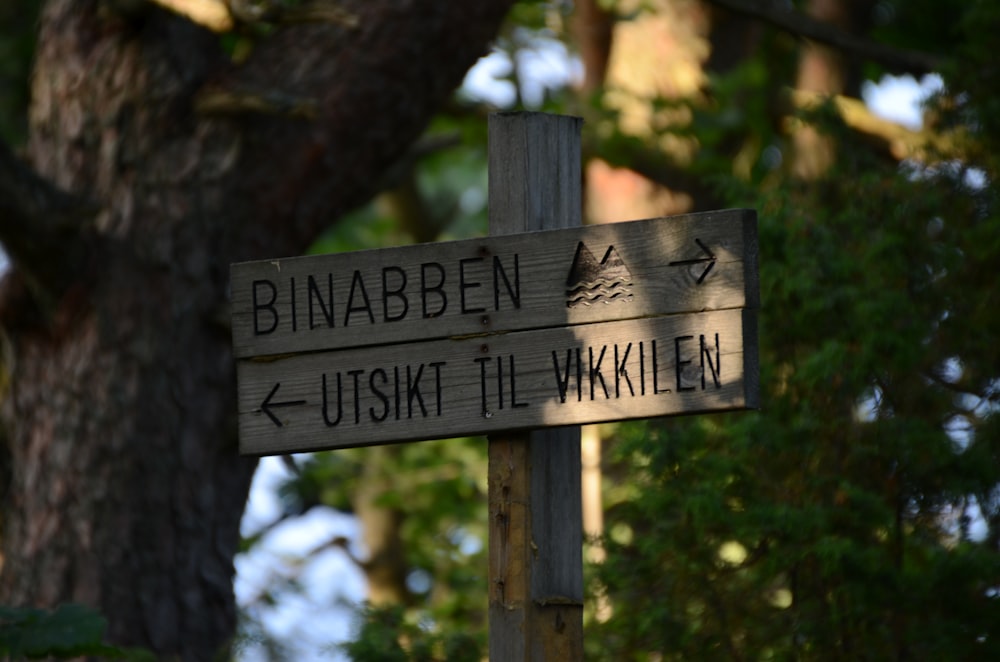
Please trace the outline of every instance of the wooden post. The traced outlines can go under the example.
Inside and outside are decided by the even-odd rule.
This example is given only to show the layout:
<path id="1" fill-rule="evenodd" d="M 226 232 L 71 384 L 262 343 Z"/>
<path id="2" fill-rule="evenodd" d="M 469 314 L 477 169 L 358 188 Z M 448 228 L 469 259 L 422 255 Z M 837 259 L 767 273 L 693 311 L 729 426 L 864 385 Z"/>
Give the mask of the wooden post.
<path id="1" fill-rule="evenodd" d="M 489 651 L 492 662 L 579 660 L 583 658 L 583 594 L 580 427 L 565 427 L 489 436 Z M 579 226 L 582 216 L 580 118 L 534 113 L 499 113 L 489 119 L 489 232 L 494 235 Z"/>

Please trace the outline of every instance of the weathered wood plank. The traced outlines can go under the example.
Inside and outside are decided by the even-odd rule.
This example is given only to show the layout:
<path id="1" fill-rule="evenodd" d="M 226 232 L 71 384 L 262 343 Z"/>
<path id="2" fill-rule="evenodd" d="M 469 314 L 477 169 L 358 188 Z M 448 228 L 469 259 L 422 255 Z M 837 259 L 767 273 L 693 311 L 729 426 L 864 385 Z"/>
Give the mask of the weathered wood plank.
<path id="1" fill-rule="evenodd" d="M 535 428 L 756 407 L 756 346 L 745 342 L 746 329 L 755 329 L 756 312 L 748 308 L 509 333 L 482 338 L 462 338 L 238 361 L 241 452 L 255 454 L 315 450 Z"/>
<path id="2" fill-rule="evenodd" d="M 756 216 L 752 210 L 729 210 L 673 217 L 332 255 L 302 257 L 236 264 L 231 268 L 233 341 L 237 358 L 374 345 L 691 312 L 757 306 Z M 497 212 L 501 215 L 513 215 L 522 199 Z"/>
<path id="3" fill-rule="evenodd" d="M 488 439 L 490 528 L 489 573 L 493 584 L 489 596 L 489 657 L 496 662 L 566 662 L 583 659 L 583 593 L 580 427 L 573 426 L 491 434 Z M 581 118 L 531 113 L 493 114 L 489 123 L 489 220 L 491 237 L 534 230 L 579 227 L 582 216 L 582 185 L 580 145 Z M 577 277 L 576 257 L 584 255 L 578 246 L 565 288 Z M 508 520 L 512 530 L 521 529 L 521 535 L 509 535 L 503 529 Z M 568 303 L 563 309 L 579 307 Z M 555 566 L 559 572 L 547 574 Z"/>
<path id="4" fill-rule="evenodd" d="M 544 453 L 533 453 L 531 459 L 531 516 L 534 547 L 528 545 L 532 561 L 531 588 L 532 600 L 542 606 L 575 605 L 582 607 L 584 594 L 582 563 L 583 535 L 581 448 L 579 426 L 531 430 L 530 435 L 532 445 L 548 447 Z"/>

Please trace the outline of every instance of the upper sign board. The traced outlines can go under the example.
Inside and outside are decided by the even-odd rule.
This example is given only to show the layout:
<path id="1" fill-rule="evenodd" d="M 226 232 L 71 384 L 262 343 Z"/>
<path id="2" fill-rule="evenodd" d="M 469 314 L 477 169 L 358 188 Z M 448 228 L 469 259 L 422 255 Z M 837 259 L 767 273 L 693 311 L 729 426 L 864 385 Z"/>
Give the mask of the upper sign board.
<path id="1" fill-rule="evenodd" d="M 652 317 L 682 313 L 758 306 L 756 217 L 752 210 L 726 210 L 672 217 L 414 246 L 242 263 L 231 266 L 234 352 L 238 359 L 403 343 Z"/>

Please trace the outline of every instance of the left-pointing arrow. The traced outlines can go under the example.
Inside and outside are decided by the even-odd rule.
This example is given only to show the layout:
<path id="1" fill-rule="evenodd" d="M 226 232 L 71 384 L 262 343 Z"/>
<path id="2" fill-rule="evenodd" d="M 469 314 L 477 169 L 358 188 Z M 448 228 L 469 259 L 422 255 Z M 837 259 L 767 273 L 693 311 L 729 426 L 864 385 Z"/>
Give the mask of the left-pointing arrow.
<path id="1" fill-rule="evenodd" d="M 271 410 L 279 407 L 286 407 L 303 405 L 307 404 L 307 400 L 298 400 L 279 402 L 271 402 L 280 387 L 280 382 L 277 382 L 262 403 L 260 410 L 270 418 L 277 427 L 282 427 L 283 423 Z"/>

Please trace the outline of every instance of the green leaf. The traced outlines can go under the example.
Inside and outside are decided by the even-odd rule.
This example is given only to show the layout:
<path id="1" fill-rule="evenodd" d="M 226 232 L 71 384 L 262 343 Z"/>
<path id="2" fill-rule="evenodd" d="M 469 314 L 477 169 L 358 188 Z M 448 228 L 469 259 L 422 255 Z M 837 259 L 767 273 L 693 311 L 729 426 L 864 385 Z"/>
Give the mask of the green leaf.
<path id="1" fill-rule="evenodd" d="M 138 652 L 129 653 L 120 649 L 105 645 L 102 641 L 107 624 L 105 619 L 95 611 L 79 604 L 62 604 L 53 611 L 24 608 L 0 607 L 0 652 L 14 659 L 21 657 L 36 658 L 48 657 L 69 658 L 87 655 L 97 655 L 107 658 L 135 658 Z"/>

